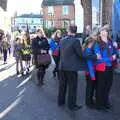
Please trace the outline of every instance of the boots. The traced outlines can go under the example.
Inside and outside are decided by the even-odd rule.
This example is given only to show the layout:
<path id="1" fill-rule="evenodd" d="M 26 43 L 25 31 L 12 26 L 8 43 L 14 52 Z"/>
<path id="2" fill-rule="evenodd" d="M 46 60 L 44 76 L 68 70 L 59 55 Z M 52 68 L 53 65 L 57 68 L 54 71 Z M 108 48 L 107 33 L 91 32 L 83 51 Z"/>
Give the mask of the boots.
<path id="1" fill-rule="evenodd" d="M 38 85 L 39 86 L 43 85 L 45 83 L 43 83 L 45 72 L 43 69 L 38 69 L 37 73 Z"/>

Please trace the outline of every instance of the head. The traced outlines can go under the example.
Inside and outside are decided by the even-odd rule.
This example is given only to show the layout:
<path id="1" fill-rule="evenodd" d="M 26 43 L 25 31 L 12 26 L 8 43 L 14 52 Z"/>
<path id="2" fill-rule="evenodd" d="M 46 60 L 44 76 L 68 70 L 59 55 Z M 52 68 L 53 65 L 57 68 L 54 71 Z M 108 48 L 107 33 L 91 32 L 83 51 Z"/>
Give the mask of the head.
<path id="1" fill-rule="evenodd" d="M 102 27 L 101 29 L 100 27 L 98 34 L 98 38 L 99 36 L 101 40 L 103 38 L 107 39 L 108 37 L 108 30 L 106 28 Z"/>
<path id="2" fill-rule="evenodd" d="M 46 37 L 45 33 L 43 29 L 44 28 L 39 28 L 37 31 L 37 36 L 40 37 Z"/>
<path id="3" fill-rule="evenodd" d="M 68 29 L 68 35 L 74 35 L 75 37 L 77 30 L 77 26 L 75 25 L 70 25 Z"/>
<path id="4" fill-rule="evenodd" d="M 96 40 L 95 39 L 91 37 L 87 37 L 84 42 L 83 47 L 84 50 L 86 47 L 91 48 L 92 48 L 92 47 L 94 44 Z"/>
<path id="5" fill-rule="evenodd" d="M 18 45 L 21 41 L 21 40 L 18 36 L 15 41 Z"/>
<path id="6" fill-rule="evenodd" d="M 52 37 L 55 39 L 56 38 L 61 38 L 62 34 L 60 30 L 57 30 L 53 35 Z"/>
<path id="7" fill-rule="evenodd" d="M 55 36 L 59 38 L 61 38 L 62 34 L 60 30 L 58 30 L 55 32 Z"/>
<path id="8" fill-rule="evenodd" d="M 26 32 L 23 34 L 23 40 L 27 42 L 29 45 L 30 43 L 30 34 Z"/>

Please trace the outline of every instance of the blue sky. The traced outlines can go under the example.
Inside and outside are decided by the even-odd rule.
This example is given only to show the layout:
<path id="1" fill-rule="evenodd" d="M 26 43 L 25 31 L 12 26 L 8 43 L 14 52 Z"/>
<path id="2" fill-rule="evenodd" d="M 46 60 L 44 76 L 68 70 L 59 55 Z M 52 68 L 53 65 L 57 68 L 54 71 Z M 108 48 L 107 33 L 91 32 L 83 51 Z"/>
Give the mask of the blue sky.
<path id="1" fill-rule="evenodd" d="M 97 9 L 99 9 L 99 0 L 93 0 L 92 2 L 93 6 Z"/>
<path id="2" fill-rule="evenodd" d="M 40 10 L 41 6 L 40 8 L 42 0 L 8 0 L 8 11 L 12 16 L 16 10 L 18 13 L 18 14 L 27 13 L 40 13 Z"/>

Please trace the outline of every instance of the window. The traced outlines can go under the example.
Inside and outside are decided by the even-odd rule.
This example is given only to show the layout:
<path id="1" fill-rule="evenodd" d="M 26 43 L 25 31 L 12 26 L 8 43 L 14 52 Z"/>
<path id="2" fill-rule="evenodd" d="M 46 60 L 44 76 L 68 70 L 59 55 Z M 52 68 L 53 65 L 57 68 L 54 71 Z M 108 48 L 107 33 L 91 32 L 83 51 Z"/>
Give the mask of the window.
<path id="1" fill-rule="evenodd" d="M 49 6 L 48 9 L 48 15 L 53 15 L 54 14 L 54 10 L 52 6 Z"/>
<path id="2" fill-rule="evenodd" d="M 46 23 L 45 27 L 46 25 L 46 28 L 51 28 L 52 26 L 52 22 L 48 20 L 47 19 L 45 25 Z"/>
<path id="3" fill-rule="evenodd" d="M 52 22 L 50 21 L 48 21 L 48 28 L 51 28 L 52 26 Z"/>
<path id="4" fill-rule="evenodd" d="M 69 13 L 69 6 L 63 6 L 63 15 L 68 15 Z"/>

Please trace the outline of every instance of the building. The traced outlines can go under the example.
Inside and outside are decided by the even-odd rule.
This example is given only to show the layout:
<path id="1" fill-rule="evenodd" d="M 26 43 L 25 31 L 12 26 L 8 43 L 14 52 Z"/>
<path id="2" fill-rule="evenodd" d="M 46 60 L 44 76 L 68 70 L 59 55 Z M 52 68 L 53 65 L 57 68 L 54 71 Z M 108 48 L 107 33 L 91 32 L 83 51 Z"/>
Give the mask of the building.
<path id="1" fill-rule="evenodd" d="M 7 7 L 7 0 L 0 0 L 0 29 L 5 29 L 9 26 L 8 23 L 9 25 L 8 20 Z"/>
<path id="2" fill-rule="evenodd" d="M 74 0 L 43 0 L 42 5 L 43 10 L 43 14 L 44 26 L 48 28 L 54 27 L 59 28 L 65 28 L 70 24 L 75 22 L 75 11 Z"/>
<path id="3" fill-rule="evenodd" d="M 0 0 L 0 8 L 4 10 L 5 12 L 7 9 L 7 0 Z"/>
<path id="4" fill-rule="evenodd" d="M 17 16 L 12 19 L 12 24 L 14 28 L 18 28 L 22 31 L 25 31 L 26 29 L 26 25 L 28 25 L 30 31 L 33 32 L 39 27 L 43 27 L 43 16 L 39 14 L 22 14 L 24 15 Z"/>

